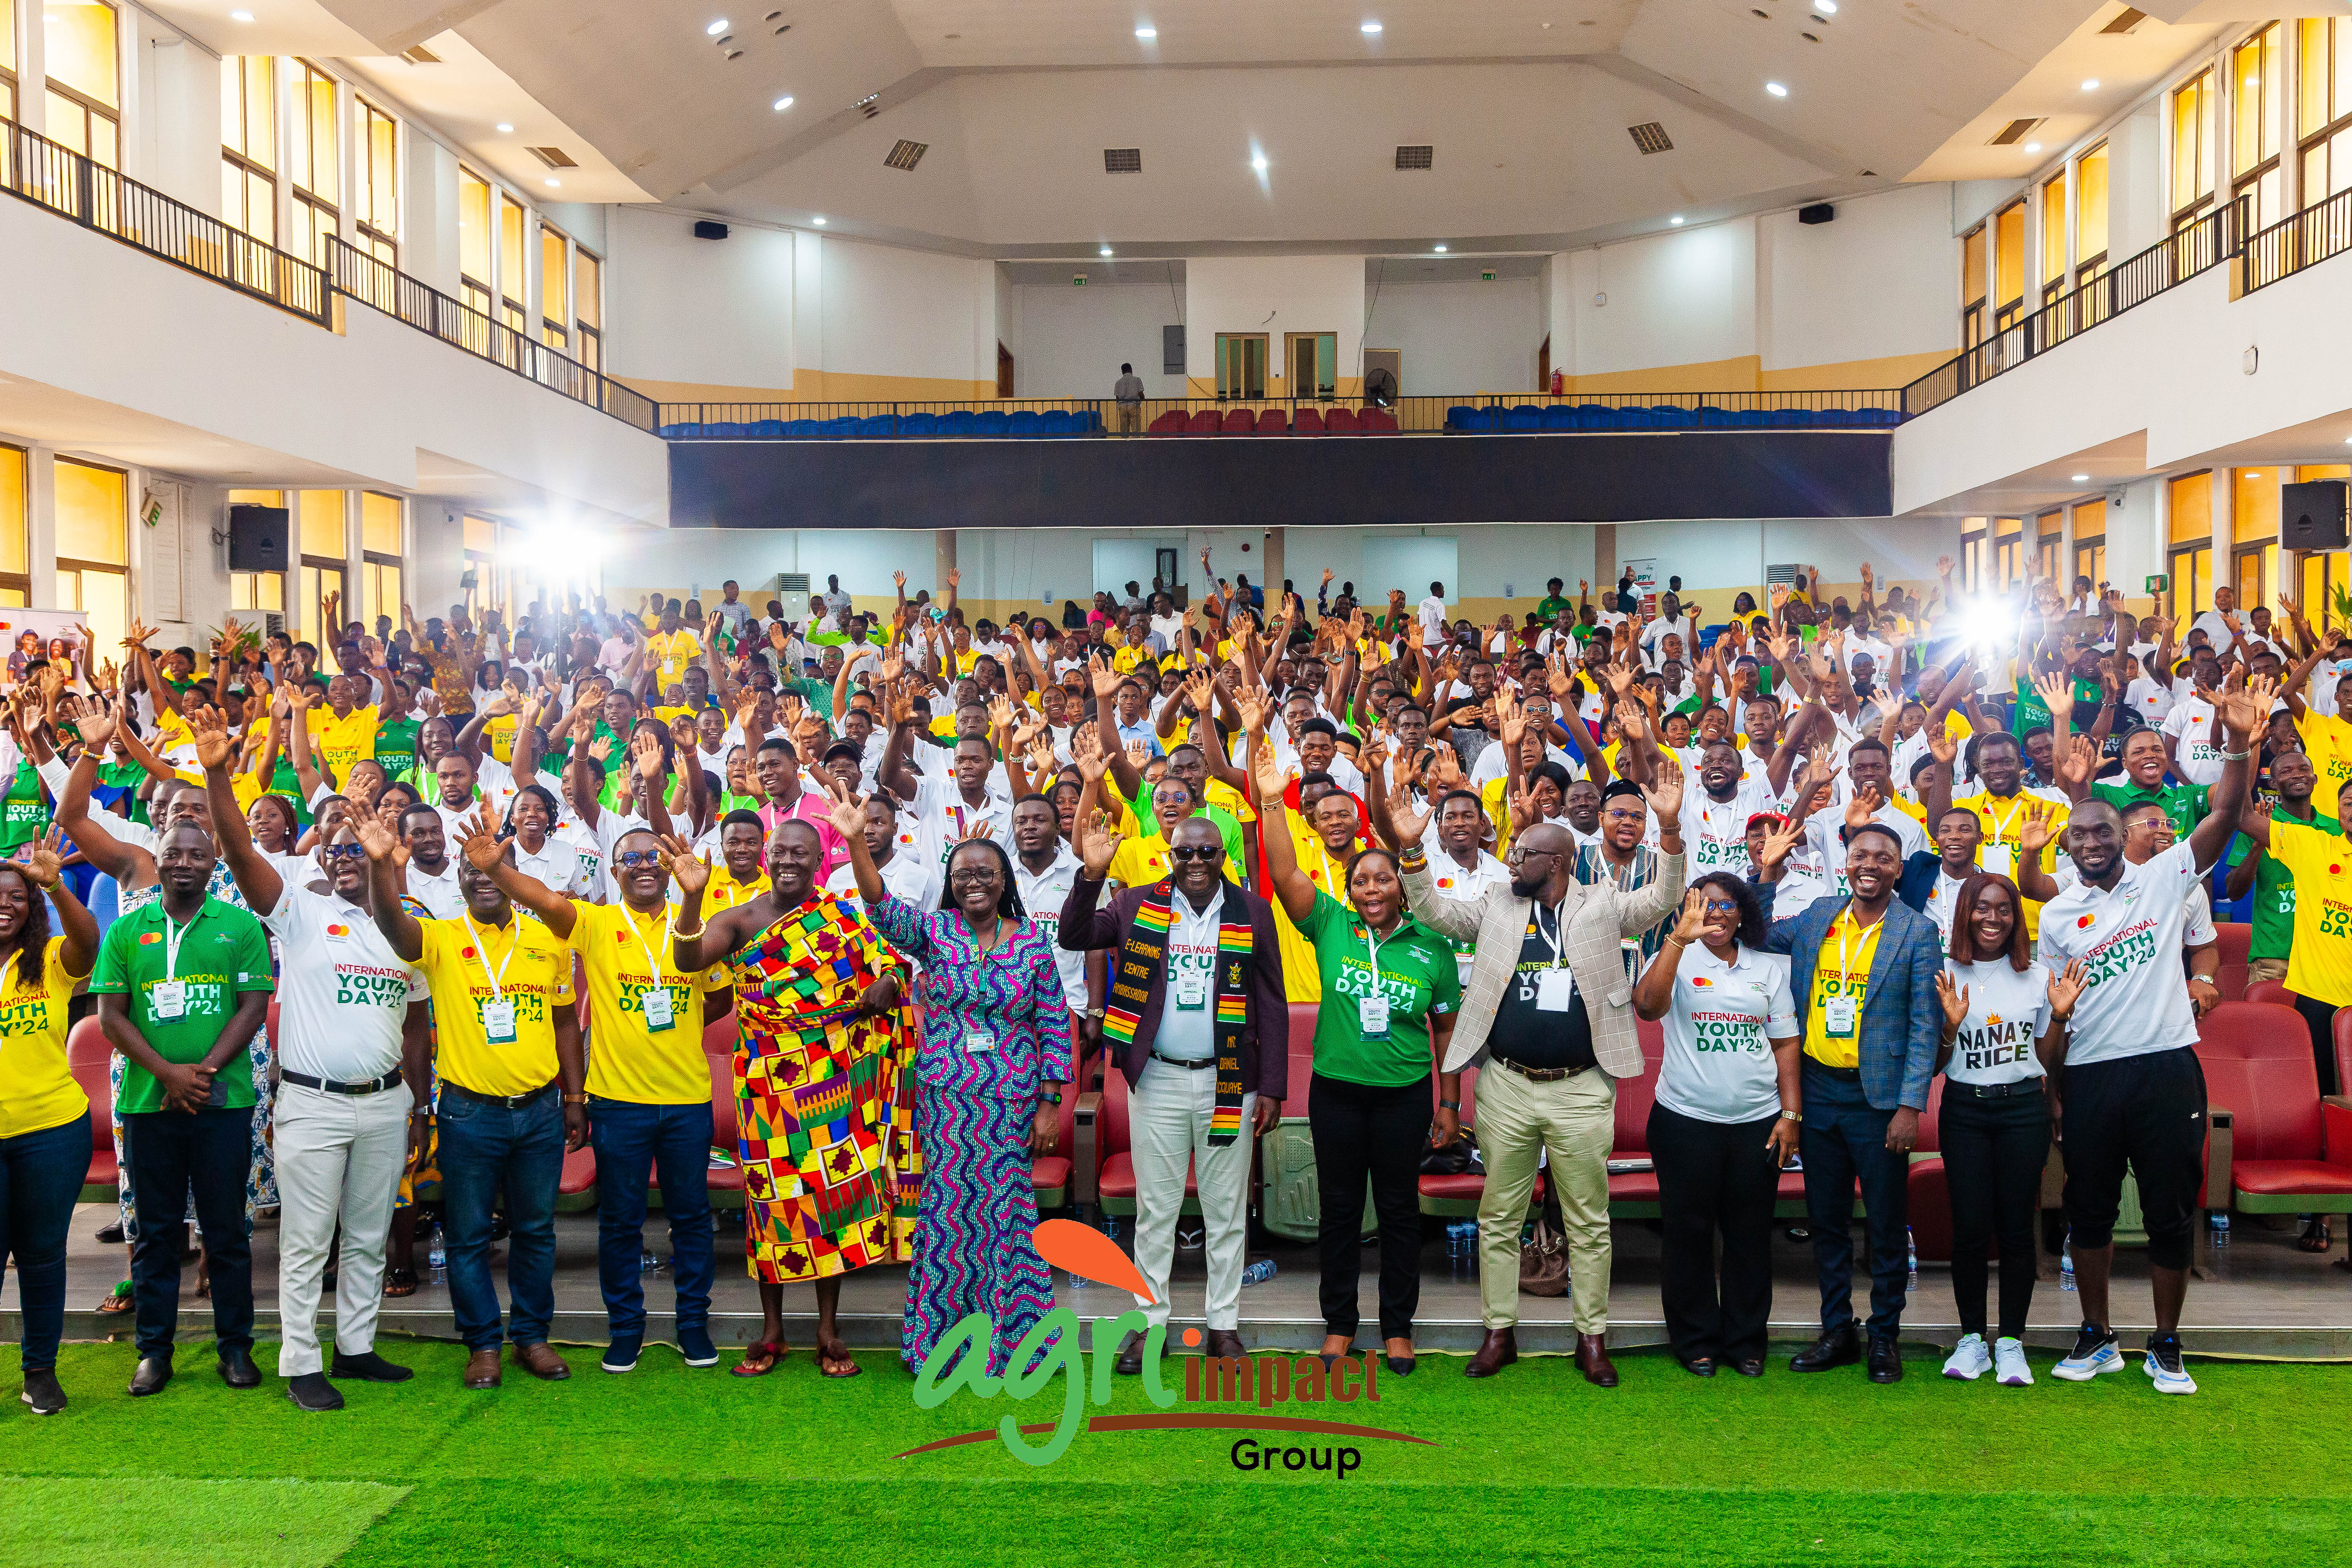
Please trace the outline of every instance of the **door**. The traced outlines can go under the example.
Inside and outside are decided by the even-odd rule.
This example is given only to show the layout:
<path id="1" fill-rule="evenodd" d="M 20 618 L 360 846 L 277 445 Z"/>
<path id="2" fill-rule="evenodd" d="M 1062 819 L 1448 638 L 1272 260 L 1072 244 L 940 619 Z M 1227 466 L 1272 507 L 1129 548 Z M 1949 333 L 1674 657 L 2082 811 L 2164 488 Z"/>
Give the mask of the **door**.
<path id="1" fill-rule="evenodd" d="M 1219 333 L 1216 338 L 1217 397 L 1223 398 L 1263 399 L 1265 395 L 1269 339 L 1265 334 L 1241 334 Z"/>
<path id="2" fill-rule="evenodd" d="M 1336 367 L 1336 333 L 1286 333 L 1285 362 L 1288 395 L 1294 398 L 1330 398 L 1335 393 Z"/>
<path id="3" fill-rule="evenodd" d="M 997 346 L 997 378 L 996 397 L 1008 400 L 1014 396 L 1014 362 L 1013 357 L 1000 341 Z"/>

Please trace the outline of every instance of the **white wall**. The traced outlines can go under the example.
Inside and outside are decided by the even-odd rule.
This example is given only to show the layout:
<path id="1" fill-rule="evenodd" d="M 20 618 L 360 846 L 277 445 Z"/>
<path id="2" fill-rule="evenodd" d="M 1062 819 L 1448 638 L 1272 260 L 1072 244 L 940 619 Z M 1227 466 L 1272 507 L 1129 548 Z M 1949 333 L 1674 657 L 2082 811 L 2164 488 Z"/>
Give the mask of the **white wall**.
<path id="1" fill-rule="evenodd" d="M 791 385 L 794 362 L 794 236 L 790 232 L 735 225 L 725 241 L 697 240 L 689 219 L 673 214 L 616 206 L 607 219 L 608 266 L 605 281 L 607 367 L 622 375 L 653 380 L 780 389 Z"/>
<path id="2" fill-rule="evenodd" d="M 1392 277 L 1369 286 L 1370 323 L 1364 335 L 1367 347 L 1401 351 L 1401 391 L 1409 395 L 1528 392 L 1538 386 L 1538 350 L 1544 337 L 1542 280 L 1534 277 L 1452 281 L 1402 282 Z"/>
<path id="3" fill-rule="evenodd" d="M 811 367 L 858 374 L 991 381 L 995 378 L 994 275 L 992 263 L 805 234 L 801 240 L 822 248 L 822 303 L 824 359 Z"/>
<path id="4" fill-rule="evenodd" d="M 1122 363 L 1134 364 L 1150 397 L 1185 396 L 1185 376 L 1163 374 L 1162 327 L 1175 322 L 1183 305 L 1163 280 L 1108 285 L 1094 280 L 1087 287 L 1036 285 L 1005 286 L 999 300 L 1010 299 L 1020 342 L 1005 339 L 1016 360 L 1015 395 L 1024 397 L 1076 396 L 1109 397 Z"/>
<path id="5" fill-rule="evenodd" d="M 1759 248 L 1759 351 L 1765 371 L 1937 351 L 1957 352 L 1958 247 L 1948 231 L 1948 187 L 1922 185 L 1835 204 L 1834 220 L 1827 225 L 1801 225 L 1793 211 L 1767 215 L 1755 221 Z"/>
<path id="6" fill-rule="evenodd" d="M 1756 353 L 1754 220 L 1738 220 L 1576 253 L 1570 258 L 1576 314 L 1573 374 L 1590 374 L 1733 359 Z"/>
<path id="7" fill-rule="evenodd" d="M 1270 338 L 1270 373 L 1282 369 L 1284 334 L 1294 332 L 1336 332 L 1338 374 L 1344 383 L 1360 378 L 1365 299 L 1364 264 L 1361 257 L 1296 256 L 1269 258 L 1195 258 L 1186 262 L 1187 371 L 1192 379 L 1214 384 L 1216 333 L 1265 333 Z M 1291 395 L 1287 384 L 1268 380 L 1269 395 Z"/>

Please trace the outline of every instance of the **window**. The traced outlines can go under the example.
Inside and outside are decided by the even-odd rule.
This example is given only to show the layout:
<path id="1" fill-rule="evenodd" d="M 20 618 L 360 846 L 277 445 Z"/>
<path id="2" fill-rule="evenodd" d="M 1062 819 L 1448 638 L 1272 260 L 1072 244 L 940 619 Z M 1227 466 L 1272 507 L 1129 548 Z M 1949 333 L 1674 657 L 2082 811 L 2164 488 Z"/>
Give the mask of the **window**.
<path id="1" fill-rule="evenodd" d="M 222 62 L 223 218 L 233 226 L 266 244 L 276 244 L 276 140 L 275 58 L 270 57 L 224 57 Z"/>
<path id="2" fill-rule="evenodd" d="M 16 98 L 17 76 L 14 6 L 0 6 L 0 119 L 14 122 L 17 119 Z"/>
<path id="3" fill-rule="evenodd" d="M 1993 296 L 1996 303 L 1995 331 L 2001 331 L 2017 323 L 2023 314 L 2025 286 L 2025 247 L 2026 205 L 2021 199 L 2002 209 L 1994 218 L 1994 258 Z"/>
<path id="4" fill-rule="evenodd" d="M 1286 334 L 1285 389 L 1289 397 L 1332 397 L 1336 390 L 1336 333 L 1293 332 Z"/>
<path id="5" fill-rule="evenodd" d="M 2231 52 L 2232 123 L 2231 151 L 2232 196 L 2252 196 L 2251 226 L 2259 229 L 2281 216 L 2280 159 L 2283 24 L 2274 23 Z"/>
<path id="6" fill-rule="evenodd" d="M 490 308 L 492 267 L 490 187 L 487 181 L 462 166 L 459 171 L 459 259 L 462 303 L 488 316 Z M 471 345 L 478 352 L 487 352 L 487 342 Z"/>
<path id="7" fill-rule="evenodd" d="M 373 631 L 380 620 L 389 619 L 395 628 L 401 624 L 404 550 L 403 504 L 397 497 L 365 491 L 361 496 L 362 570 L 361 611 Z"/>
<path id="8" fill-rule="evenodd" d="M 1980 518 L 1964 519 L 1961 549 L 1961 580 L 1963 588 L 1971 593 L 1984 593 L 1988 586 L 1986 574 L 1988 564 L 1986 526 L 1987 520 Z"/>
<path id="9" fill-rule="evenodd" d="M 1265 397 L 1268 344 L 1267 335 L 1216 333 L 1217 397 L 1260 398 Z"/>
<path id="10" fill-rule="evenodd" d="M 2061 174 L 2045 182 L 2042 189 L 2041 225 L 2041 300 L 2047 306 L 2067 291 L 2067 205 L 2064 175 Z"/>
<path id="11" fill-rule="evenodd" d="M 2108 246 L 2108 152 L 2104 142 L 2076 160 L 2074 229 L 2075 281 L 2077 288 L 2103 274 L 2106 268 Z"/>
<path id="12" fill-rule="evenodd" d="M 566 258 L 567 237 L 555 226 L 542 223 L 541 232 L 541 339 L 547 345 L 559 351 L 567 350 L 569 310 L 565 289 L 572 274 Z"/>
<path id="13" fill-rule="evenodd" d="M 25 449 L 0 445 L 0 605 L 24 607 L 30 604 L 30 581 L 27 573 L 28 551 L 28 458 Z"/>
<path id="14" fill-rule="evenodd" d="M 344 493 L 339 490 L 306 490 L 299 493 L 296 519 L 300 588 L 299 610 L 302 626 L 324 652 L 338 626 L 331 623 L 325 605 L 330 595 L 341 601 L 348 552 L 348 534 Z"/>
<path id="15" fill-rule="evenodd" d="M 47 0 L 43 11 L 47 74 L 46 123 L 47 137 L 110 168 L 120 168 L 120 117 L 121 97 L 116 12 L 111 5 L 94 0 Z"/>
<path id="16" fill-rule="evenodd" d="M 2229 584 L 2235 591 L 2241 614 L 2271 603 L 2279 585 L 2277 542 L 2280 511 L 2280 486 L 2289 476 L 2276 468 L 2235 470 L 2233 481 L 2233 573 Z"/>
<path id="17" fill-rule="evenodd" d="M 2297 144 L 2301 173 L 2300 201 L 2305 208 L 2352 186 L 2352 17 L 2314 17 L 2298 22 L 2300 83 L 2297 114 Z"/>
<path id="18" fill-rule="evenodd" d="M 528 331 L 525 301 L 528 297 L 525 209 L 502 190 L 499 194 L 499 241 L 497 273 L 503 324 L 515 332 Z"/>
<path id="19" fill-rule="evenodd" d="M 2211 523 L 2211 473 L 2208 471 L 2170 481 L 2166 616 L 2184 623 L 2210 605 L 2212 579 Z"/>
<path id="20" fill-rule="evenodd" d="M 2101 500 L 2079 504 L 2074 510 L 2074 539 L 2072 576 L 2090 579 L 2095 595 L 2107 589 L 2106 553 L 2104 537 L 2105 502 Z"/>
<path id="21" fill-rule="evenodd" d="M 469 515 L 461 519 L 465 562 L 464 599 L 470 613 L 500 603 L 496 578 L 496 547 L 497 525 L 493 520 Z"/>
<path id="22" fill-rule="evenodd" d="M 2026 563 L 2021 519 L 1998 517 L 1993 523 L 1993 555 L 1994 574 L 1992 586 L 1996 592 L 2004 591 L 2024 579 Z"/>
<path id="23" fill-rule="evenodd" d="M 292 193 L 288 248 L 321 265 L 325 264 L 328 236 L 340 235 L 340 119 L 336 110 L 337 83 L 308 62 L 293 62 L 297 72 L 289 121 L 289 174 Z"/>
<path id="24" fill-rule="evenodd" d="M 116 648 L 128 629 L 130 604 L 127 563 L 128 481 L 125 471 L 59 458 L 54 462 L 57 605 L 61 609 L 83 612 L 96 648 Z"/>
<path id="25" fill-rule="evenodd" d="M 230 575 L 231 611 L 253 613 L 268 612 L 282 614 L 285 608 L 283 573 L 236 573 Z M 233 489 L 226 494 L 229 505 L 250 504 L 277 508 L 286 505 L 284 492 L 278 490 Z"/>
<path id="26" fill-rule="evenodd" d="M 583 247 L 574 246 L 573 306 L 576 312 L 577 346 L 575 357 L 590 370 L 601 369 L 601 259 Z"/>
<path id="27" fill-rule="evenodd" d="M 2036 519 L 2037 539 L 2032 568 L 2038 577 L 2063 582 L 2061 575 L 2063 513 L 2053 510 Z"/>
<path id="28" fill-rule="evenodd" d="M 365 100 L 355 99 L 355 141 L 353 207 L 360 247 L 388 266 L 398 266 L 398 156 L 397 122 Z"/>
<path id="29" fill-rule="evenodd" d="M 1985 336 L 1984 309 L 1986 294 L 1986 228 L 1980 224 L 1961 239 L 1961 275 L 1960 287 L 1961 323 L 1960 347 L 1965 351 L 1980 343 Z"/>
<path id="30" fill-rule="evenodd" d="M 2214 157 L 2214 81 L 2210 68 L 2171 94 L 2171 121 L 2170 206 L 2175 231 L 2197 220 L 2211 205 L 2215 184 Z"/>

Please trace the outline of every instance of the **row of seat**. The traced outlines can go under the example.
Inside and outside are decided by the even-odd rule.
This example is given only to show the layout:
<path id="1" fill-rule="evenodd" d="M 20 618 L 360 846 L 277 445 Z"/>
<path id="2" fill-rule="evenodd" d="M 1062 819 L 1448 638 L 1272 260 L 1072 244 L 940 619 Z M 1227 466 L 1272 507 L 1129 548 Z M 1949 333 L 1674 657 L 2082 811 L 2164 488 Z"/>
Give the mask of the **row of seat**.
<path id="1" fill-rule="evenodd" d="M 1287 435 L 1297 436 L 1393 434 L 1400 428 L 1395 414 L 1391 410 L 1369 406 L 1360 409 L 1339 406 L 1320 409 L 1310 406 L 1297 409 L 1295 415 L 1280 407 L 1196 411 L 1171 410 L 1156 417 L 1147 430 L 1149 436 Z"/>
<path id="2" fill-rule="evenodd" d="M 1646 407 L 1557 404 L 1545 405 L 1455 405 L 1448 409 L 1444 423 L 1448 432 L 1475 434 L 1707 429 L 1889 428 L 1901 421 L 1899 412 L 1886 408 L 1822 408 L 1726 409 L 1708 405 L 1693 407 L 1657 405 Z"/>
<path id="3" fill-rule="evenodd" d="M 671 440 L 772 439 L 839 439 L 912 437 L 1025 437 L 1096 436 L 1104 430 L 1098 412 L 1090 410 L 957 410 L 942 414 L 927 412 L 827 418 L 766 419 L 740 422 L 672 423 L 660 426 L 658 435 Z"/>

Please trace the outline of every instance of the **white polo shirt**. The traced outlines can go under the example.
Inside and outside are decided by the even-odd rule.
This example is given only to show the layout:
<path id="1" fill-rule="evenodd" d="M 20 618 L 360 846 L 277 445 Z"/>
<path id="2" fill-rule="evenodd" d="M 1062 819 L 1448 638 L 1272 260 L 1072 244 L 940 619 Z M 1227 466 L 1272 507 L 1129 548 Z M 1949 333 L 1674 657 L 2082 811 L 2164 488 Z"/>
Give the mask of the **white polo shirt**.
<path id="1" fill-rule="evenodd" d="M 1775 1115 L 1781 1110 L 1771 1040 L 1800 1035 L 1790 987 L 1790 960 L 1735 945 L 1733 963 L 1726 964 L 1700 943 L 1681 954 L 1663 1028 L 1664 1051 L 1656 1093 L 1658 1105 L 1684 1116 L 1720 1124 L 1748 1122 Z"/>
<path id="2" fill-rule="evenodd" d="M 425 908 L 433 918 L 453 920 L 464 913 L 467 905 L 457 881 L 457 857 L 451 855 L 446 860 L 439 875 L 429 874 L 413 858 L 404 869 L 408 895 Z"/>
<path id="3" fill-rule="evenodd" d="M 601 892 L 602 857 L 592 845 L 586 857 L 573 840 L 560 832 L 551 833 L 536 854 L 526 850 L 519 837 L 511 841 L 517 868 L 560 896 L 587 900 Z"/>
<path id="4" fill-rule="evenodd" d="M 1748 867 L 1747 827 L 1750 816 L 1778 808 L 1768 783 L 1741 778 L 1728 802 L 1714 801 L 1695 775 L 1686 778 L 1679 821 L 1692 878 L 1718 868 L 1744 877 Z"/>
<path id="5" fill-rule="evenodd" d="M 2070 1066 L 2106 1061 L 2195 1045 L 2199 1035 L 2180 956 L 2200 879 L 2192 842 L 2183 841 L 2141 865 L 2126 864 L 2114 889 L 2105 891 L 2079 880 L 2042 907 L 2038 959 L 2054 973 L 2076 957 L 2085 960 L 2085 987 L 2070 1020 L 2065 1060 Z"/>
<path id="6" fill-rule="evenodd" d="M 912 803 L 899 822 L 900 853 L 908 850 L 906 837 L 911 829 L 914 836 L 913 852 L 929 868 L 941 868 L 951 845 L 979 829 L 1010 851 L 1012 805 L 1009 789 L 1001 795 L 992 788 L 985 791 L 980 806 L 966 803 L 950 770 L 943 768 L 939 773 L 919 776 Z"/>
<path id="7" fill-rule="evenodd" d="M 1061 979 L 1067 1008 L 1078 1014 L 1087 1009 L 1087 952 L 1063 951 L 1058 944 L 1058 930 L 1061 912 L 1082 865 L 1066 843 L 1056 839 L 1055 859 L 1041 872 L 1032 873 L 1016 852 L 1012 852 L 1016 887 L 1029 919 L 1039 926 L 1055 951 L 1056 968 Z"/>
<path id="8" fill-rule="evenodd" d="M 422 971 L 397 956 L 366 910 L 333 893 L 315 893 L 289 880 L 276 908 L 263 917 L 265 926 L 280 942 L 279 1029 L 276 1044 L 283 1068 L 326 1079 L 351 1082 L 379 1078 L 401 1064 L 403 1026 L 407 1005 L 428 994 Z"/>

